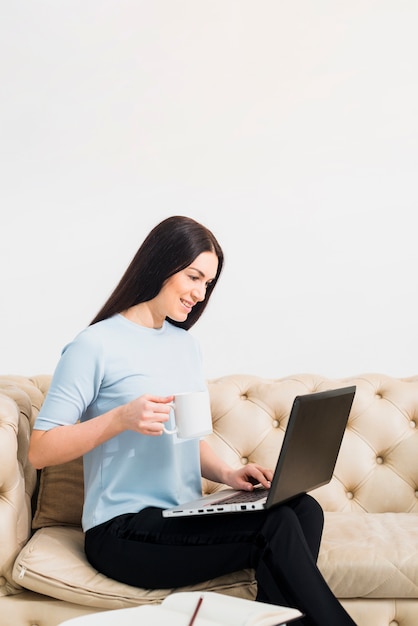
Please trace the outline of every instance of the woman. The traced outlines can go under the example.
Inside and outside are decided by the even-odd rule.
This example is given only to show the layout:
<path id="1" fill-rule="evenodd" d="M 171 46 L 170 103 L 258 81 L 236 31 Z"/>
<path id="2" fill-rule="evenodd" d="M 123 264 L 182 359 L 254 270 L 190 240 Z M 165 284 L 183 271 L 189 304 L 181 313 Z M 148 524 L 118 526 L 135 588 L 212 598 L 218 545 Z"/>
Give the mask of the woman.
<path id="1" fill-rule="evenodd" d="M 65 347 L 31 437 L 29 458 L 36 468 L 65 462 L 84 455 L 85 497 L 82 519 L 87 559 L 96 569 L 112 578 L 131 585 L 147 588 L 169 588 L 193 584 L 248 567 L 255 569 L 258 586 L 258 600 L 298 608 L 306 615 L 300 623 L 307 625 L 337 624 L 342 626 L 354 624 L 330 590 L 316 566 L 323 525 L 322 510 L 314 499 L 306 495 L 270 511 L 192 518 L 164 519 L 160 509 L 201 496 L 201 476 L 239 489 L 252 490 L 257 482 L 268 488 L 273 472 L 254 463 L 235 470 L 218 458 L 205 441 L 190 440 L 176 441 L 162 433 L 175 392 L 202 390 L 206 387 L 199 348 L 195 340 L 187 331 L 203 313 L 222 270 L 223 253 L 215 237 L 207 228 L 187 217 L 174 216 L 158 224 L 145 239 L 115 290 L 90 325 Z"/>

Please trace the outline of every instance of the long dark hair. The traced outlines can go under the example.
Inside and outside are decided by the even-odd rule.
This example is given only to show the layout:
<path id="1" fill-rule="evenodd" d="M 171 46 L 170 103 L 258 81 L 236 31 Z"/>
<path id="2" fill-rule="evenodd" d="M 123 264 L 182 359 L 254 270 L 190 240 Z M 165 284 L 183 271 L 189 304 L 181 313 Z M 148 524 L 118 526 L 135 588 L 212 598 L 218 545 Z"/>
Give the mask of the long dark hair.
<path id="1" fill-rule="evenodd" d="M 218 258 L 218 268 L 215 278 L 207 287 L 205 299 L 195 305 L 185 321 L 179 322 L 169 319 L 171 323 L 187 330 L 195 324 L 204 311 L 221 272 L 224 258 L 222 250 L 213 233 L 203 225 L 190 218 L 182 216 L 173 216 L 164 220 L 152 229 L 136 253 L 117 286 L 90 325 L 108 318 L 137 304 L 151 300 L 158 294 L 166 280 L 171 276 L 189 266 L 201 252 L 214 252 Z"/>

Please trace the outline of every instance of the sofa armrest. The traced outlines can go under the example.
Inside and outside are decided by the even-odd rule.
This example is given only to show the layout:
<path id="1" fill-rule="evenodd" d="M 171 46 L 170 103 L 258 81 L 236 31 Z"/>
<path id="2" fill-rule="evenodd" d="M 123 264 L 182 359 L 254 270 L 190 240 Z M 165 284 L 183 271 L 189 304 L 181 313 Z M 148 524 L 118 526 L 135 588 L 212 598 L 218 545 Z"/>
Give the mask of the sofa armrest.
<path id="1" fill-rule="evenodd" d="M 0 385 L 0 538 L 0 595 L 9 595 L 21 590 L 12 580 L 12 570 L 14 561 L 19 551 L 29 538 L 31 533 L 31 497 L 36 484 L 36 470 L 27 462 L 27 455 L 32 415 L 31 399 L 23 390 L 12 384 L 7 384 L 3 381 Z"/>

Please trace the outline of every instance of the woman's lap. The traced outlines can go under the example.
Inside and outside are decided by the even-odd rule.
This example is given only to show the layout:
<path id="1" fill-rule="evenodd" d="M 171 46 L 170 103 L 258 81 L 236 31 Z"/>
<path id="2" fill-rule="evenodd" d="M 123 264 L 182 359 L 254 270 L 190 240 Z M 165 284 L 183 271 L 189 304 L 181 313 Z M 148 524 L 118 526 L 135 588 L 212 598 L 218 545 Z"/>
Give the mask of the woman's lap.
<path id="1" fill-rule="evenodd" d="M 168 588 L 190 585 L 248 567 L 255 567 L 260 550 L 264 547 L 266 540 L 262 532 L 264 527 L 274 525 L 275 516 L 296 516 L 307 527 L 302 531 L 309 536 L 310 528 L 315 528 L 307 540 L 309 549 L 314 553 L 319 546 L 322 523 L 319 519 L 321 510 L 309 496 L 304 496 L 271 511 L 250 512 L 245 514 L 236 513 L 183 518 L 162 518 L 161 509 L 150 507 L 138 513 L 123 515 L 86 532 L 86 554 L 91 564 L 105 575 L 125 583 L 144 588 Z"/>

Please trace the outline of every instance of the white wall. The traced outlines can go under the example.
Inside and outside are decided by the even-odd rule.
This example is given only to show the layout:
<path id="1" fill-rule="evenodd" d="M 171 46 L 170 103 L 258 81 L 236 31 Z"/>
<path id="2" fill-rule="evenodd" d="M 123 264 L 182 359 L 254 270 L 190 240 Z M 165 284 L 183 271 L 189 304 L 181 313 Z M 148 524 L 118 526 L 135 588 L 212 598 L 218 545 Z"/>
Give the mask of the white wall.
<path id="1" fill-rule="evenodd" d="M 1 234 L 0 243 L 0 374 L 52 373 L 62 346 L 87 324 L 105 300 L 149 229 L 166 216 L 183 213 L 203 222 L 215 232 L 226 252 L 225 272 L 203 319 L 192 329 L 202 343 L 208 377 L 240 372 L 276 377 L 304 371 L 339 377 L 373 370 L 401 377 L 417 373 L 417 229 L 414 218 L 417 206 L 418 66 L 418 2 L 411 0 L 51 0 L 16 0 L 2 4 L 0 27 L 1 140 L 0 173 Z"/>

